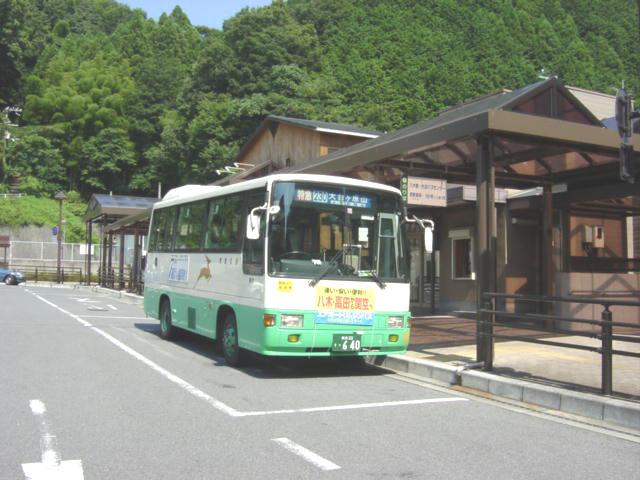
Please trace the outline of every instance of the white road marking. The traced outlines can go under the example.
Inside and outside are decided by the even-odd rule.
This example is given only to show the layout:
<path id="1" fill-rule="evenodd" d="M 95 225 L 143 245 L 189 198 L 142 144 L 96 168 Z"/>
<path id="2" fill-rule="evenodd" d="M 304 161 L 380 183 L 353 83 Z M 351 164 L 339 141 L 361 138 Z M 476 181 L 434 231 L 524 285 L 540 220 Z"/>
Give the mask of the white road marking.
<path id="1" fill-rule="evenodd" d="M 121 316 L 101 315 L 81 315 L 82 318 L 94 318 L 115 319 L 131 319 L 150 320 L 150 318 L 149 317 L 127 316 Z"/>
<path id="2" fill-rule="evenodd" d="M 113 310 L 117 310 L 118 309 L 114 306 L 110 304 L 107 304 L 107 308 L 108 307 Z"/>
<path id="3" fill-rule="evenodd" d="M 46 411 L 46 407 L 42 401 L 36 399 L 30 401 L 30 407 L 34 415 L 38 415 L 39 416 L 43 415 Z"/>
<path id="4" fill-rule="evenodd" d="M 85 321 L 79 316 L 67 311 L 35 293 L 29 292 L 34 296 L 52 307 L 76 320 L 83 325 L 88 327 L 127 353 L 151 368 L 168 380 L 176 384 L 189 393 L 205 401 L 216 409 L 233 417 L 244 417 L 299 413 L 306 413 L 326 411 L 333 411 L 357 409 L 387 407 L 463 401 L 467 401 L 467 398 L 451 397 L 396 401 L 314 407 L 295 409 L 287 409 L 267 411 L 254 411 L 242 412 L 235 409 L 218 400 L 165 369 L 135 350 L 109 334 Z"/>
<path id="5" fill-rule="evenodd" d="M 69 316 L 85 326 L 89 327 L 93 326 L 88 322 L 79 317 L 79 316 L 65 310 L 53 303 L 39 295 L 33 292 L 29 292 L 37 298 L 47 304 L 61 312 Z"/>
<path id="6" fill-rule="evenodd" d="M 140 335 L 132 332 L 128 329 L 119 327 L 114 327 L 118 330 L 122 332 L 131 336 L 137 340 L 148 345 L 156 351 L 161 354 L 165 356 L 175 359 L 176 357 L 170 353 L 160 348 L 152 342 L 144 338 Z"/>
<path id="7" fill-rule="evenodd" d="M 88 298 L 86 298 L 70 297 L 80 303 L 100 303 L 99 301 L 90 299 Z"/>
<path id="8" fill-rule="evenodd" d="M 337 470 L 341 468 L 340 466 L 303 447 L 287 438 L 284 437 L 271 439 L 282 446 L 287 450 L 297 455 L 322 470 L 327 471 Z"/>
<path id="9" fill-rule="evenodd" d="M 34 293 L 31 293 L 37 298 L 86 326 L 91 326 L 91 329 L 115 345 L 154 370 L 168 380 L 176 384 L 189 393 L 205 401 L 218 410 L 233 417 L 242 416 L 242 413 L 223 403 L 163 368 L 151 360 L 102 330 L 93 326 L 78 316 L 67 311 L 38 295 Z"/>
<path id="10" fill-rule="evenodd" d="M 295 409 L 287 409 L 267 411 L 257 411 L 241 412 L 241 416 L 259 416 L 283 414 L 298 413 L 306 413 L 328 411 L 334 411 L 358 409 L 371 408 L 390 407 L 408 405 L 416 405 L 434 403 L 442 403 L 462 401 L 467 401 L 467 399 L 458 397 L 447 397 L 443 398 L 437 398 L 381 402 L 354 404 L 326 406 L 320 407 L 314 407 Z"/>
<path id="11" fill-rule="evenodd" d="M 39 418 L 40 424 L 39 426 L 41 437 L 40 443 L 41 447 L 41 463 L 29 463 L 21 464 L 26 480 L 83 480 L 83 474 L 82 464 L 80 460 L 75 460 L 61 461 L 56 446 L 56 436 L 51 434 L 49 425 L 45 418 L 46 408 L 45 404 L 41 400 L 35 399 L 30 401 L 30 407 L 34 415 Z"/>

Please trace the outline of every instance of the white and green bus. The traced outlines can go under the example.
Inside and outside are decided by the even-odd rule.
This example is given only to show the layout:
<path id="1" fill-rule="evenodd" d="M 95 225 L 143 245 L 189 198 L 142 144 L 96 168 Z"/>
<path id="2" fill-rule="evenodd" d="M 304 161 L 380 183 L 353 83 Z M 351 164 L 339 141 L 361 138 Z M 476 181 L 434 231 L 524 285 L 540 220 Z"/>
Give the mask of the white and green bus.
<path id="1" fill-rule="evenodd" d="M 154 206 L 151 218 L 145 276 L 144 308 L 147 315 L 159 319 L 161 336 L 168 339 L 177 327 L 217 340 L 228 365 L 239 365 L 246 349 L 264 355 L 312 357 L 379 355 L 405 352 L 409 342 L 409 281 L 404 206 L 398 189 L 381 184 L 334 176 L 299 174 L 278 174 L 226 186 L 185 186 L 172 190 Z"/>

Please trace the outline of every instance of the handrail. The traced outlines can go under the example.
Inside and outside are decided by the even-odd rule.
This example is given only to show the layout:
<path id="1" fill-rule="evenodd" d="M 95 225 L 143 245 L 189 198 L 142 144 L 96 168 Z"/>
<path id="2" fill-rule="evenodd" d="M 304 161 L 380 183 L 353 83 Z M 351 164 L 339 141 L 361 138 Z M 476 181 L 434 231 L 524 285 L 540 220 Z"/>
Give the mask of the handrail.
<path id="1" fill-rule="evenodd" d="M 495 339 L 508 339 L 550 346 L 595 352 L 601 354 L 601 390 L 604 395 L 611 395 L 613 383 L 613 355 L 626 356 L 640 358 L 640 352 L 626 351 L 613 348 L 613 340 L 640 344 L 640 336 L 613 334 L 613 327 L 640 328 L 640 324 L 625 322 L 613 322 L 613 313 L 610 308 L 615 306 L 640 307 L 639 301 L 616 300 L 590 297 L 542 296 L 493 292 L 484 292 L 482 296 L 484 307 L 477 310 L 477 338 L 485 338 L 479 343 L 478 360 L 484 362 L 484 368 L 490 371 L 493 367 L 493 344 Z M 513 299 L 529 302 L 553 304 L 563 302 L 596 305 L 602 305 L 601 320 L 580 319 L 548 314 L 514 313 L 498 309 L 496 305 L 498 299 Z M 493 331 L 495 326 L 542 332 L 549 332 L 574 336 L 595 338 L 601 341 L 601 346 L 597 347 L 546 340 L 518 335 L 509 335 L 497 334 Z M 600 332 L 573 331 L 556 327 L 554 322 L 564 322 L 572 324 L 585 324 L 600 327 Z M 540 325 L 541 322 L 553 322 L 554 328 L 550 329 Z M 528 322 L 525 326 L 522 322 Z"/>
<path id="2" fill-rule="evenodd" d="M 587 324 L 600 326 L 604 324 L 610 324 L 602 320 L 576 319 L 560 316 L 528 313 L 522 314 L 513 313 L 496 310 L 481 309 L 481 312 L 509 318 L 531 320 L 538 321 L 553 320 L 567 322 Z M 611 326 L 616 326 L 636 328 L 640 328 L 640 324 L 635 324 L 624 322 L 611 322 Z"/>
<path id="3" fill-rule="evenodd" d="M 483 295 L 484 298 L 500 298 L 515 299 L 527 301 L 548 303 L 557 302 L 596 304 L 614 306 L 627 306 L 640 307 L 640 301 L 633 301 L 613 300 L 598 298 L 571 297 L 555 296 L 540 296 L 520 294 L 511 294 L 492 292 L 485 292 Z"/>

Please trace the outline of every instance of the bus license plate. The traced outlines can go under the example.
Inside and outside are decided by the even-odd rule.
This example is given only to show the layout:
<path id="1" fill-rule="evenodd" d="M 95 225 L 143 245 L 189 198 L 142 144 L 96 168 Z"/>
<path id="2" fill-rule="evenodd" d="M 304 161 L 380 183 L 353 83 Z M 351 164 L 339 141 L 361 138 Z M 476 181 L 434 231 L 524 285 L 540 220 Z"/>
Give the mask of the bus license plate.
<path id="1" fill-rule="evenodd" d="M 339 352 L 357 352 L 361 350 L 361 335 L 355 334 L 334 334 L 333 338 L 332 351 Z"/>

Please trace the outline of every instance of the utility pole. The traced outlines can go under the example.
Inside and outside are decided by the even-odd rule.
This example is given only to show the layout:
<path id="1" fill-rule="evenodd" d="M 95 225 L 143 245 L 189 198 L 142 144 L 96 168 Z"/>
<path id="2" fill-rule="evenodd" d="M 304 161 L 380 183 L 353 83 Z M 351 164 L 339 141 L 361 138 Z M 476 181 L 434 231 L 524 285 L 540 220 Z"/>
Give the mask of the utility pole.
<path id="1" fill-rule="evenodd" d="M 62 256 L 62 240 L 63 210 L 63 201 L 67 198 L 64 192 L 60 191 L 61 192 L 56 193 L 54 197 L 59 203 L 59 213 L 58 222 L 57 241 L 58 245 L 57 260 L 57 283 L 63 283 L 61 264 Z"/>

